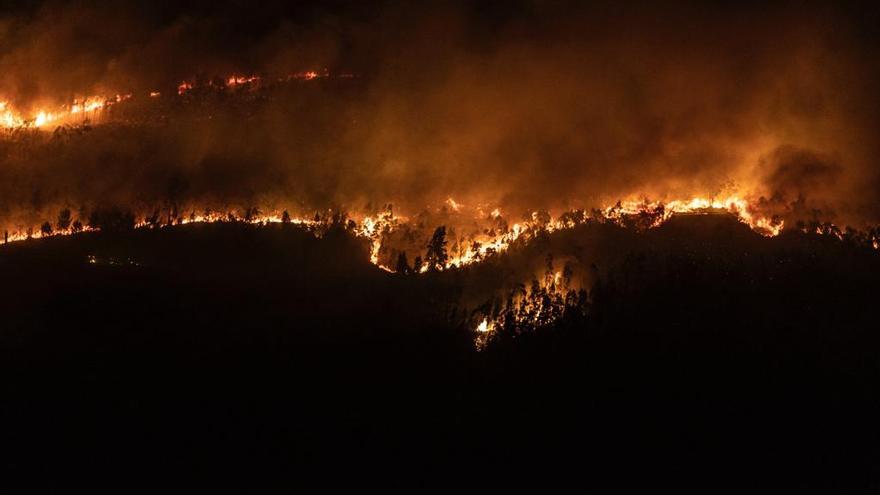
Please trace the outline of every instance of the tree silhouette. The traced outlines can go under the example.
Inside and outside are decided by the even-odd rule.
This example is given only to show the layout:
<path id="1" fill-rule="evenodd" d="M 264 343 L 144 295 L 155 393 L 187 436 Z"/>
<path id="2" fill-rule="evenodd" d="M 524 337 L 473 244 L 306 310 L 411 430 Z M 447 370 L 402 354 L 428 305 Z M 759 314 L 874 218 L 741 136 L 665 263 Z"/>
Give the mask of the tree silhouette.
<path id="1" fill-rule="evenodd" d="M 395 270 L 397 273 L 405 274 L 410 274 L 411 270 L 408 264 L 407 256 L 405 250 L 398 255 Z"/>
<path id="2" fill-rule="evenodd" d="M 62 230 L 62 231 L 66 230 L 70 227 L 71 221 L 71 212 L 69 208 L 65 208 L 59 213 L 57 222 L 57 226 L 58 230 Z"/>
<path id="3" fill-rule="evenodd" d="M 168 213 L 168 218 L 167 225 L 174 225 L 178 215 L 177 205 L 173 202 Z"/>
<path id="4" fill-rule="evenodd" d="M 282 214 L 282 223 L 287 224 L 291 223 L 291 218 L 287 210 L 284 210 Z"/>
<path id="5" fill-rule="evenodd" d="M 246 208 L 244 220 L 248 223 L 252 223 L 258 220 L 261 213 L 260 209 L 257 207 Z"/>
<path id="6" fill-rule="evenodd" d="M 114 232 L 119 232 L 131 230 L 135 227 L 135 219 L 133 213 L 128 210 L 122 210 L 115 207 L 109 208 L 100 208 L 91 212 L 89 216 L 89 226 L 103 231 Z"/>
<path id="7" fill-rule="evenodd" d="M 52 234 L 52 228 L 51 224 L 47 221 L 42 224 L 40 229 L 43 236 L 47 236 Z"/>
<path id="8" fill-rule="evenodd" d="M 441 270 L 445 267 L 448 260 L 446 233 L 446 226 L 439 226 L 434 232 L 431 239 L 427 245 L 427 250 L 425 258 L 429 270 Z"/>
<path id="9" fill-rule="evenodd" d="M 159 226 L 160 219 L 161 215 L 161 211 L 157 207 L 154 211 L 151 216 L 147 217 L 145 220 L 148 225 L 152 228 Z"/>

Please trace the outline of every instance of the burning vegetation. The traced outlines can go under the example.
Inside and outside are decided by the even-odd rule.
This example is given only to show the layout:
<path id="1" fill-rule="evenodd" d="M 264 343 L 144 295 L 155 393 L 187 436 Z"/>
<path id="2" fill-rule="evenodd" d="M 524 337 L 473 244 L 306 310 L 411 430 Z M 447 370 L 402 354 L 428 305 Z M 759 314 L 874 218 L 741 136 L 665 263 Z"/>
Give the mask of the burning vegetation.
<path id="1" fill-rule="evenodd" d="M 341 479 L 365 487 L 467 486 L 523 490 L 530 475 L 539 494 L 608 480 L 592 491 L 638 493 L 693 480 L 698 493 L 761 487 L 774 492 L 877 493 L 880 458 L 880 337 L 876 299 L 880 276 L 880 30 L 880 8 L 868 2 L 656 2 L 526 1 L 185 0 L 181 2 L 25 0 L 0 5 L 0 324 L 0 411 L 4 487 L 19 473 L 29 487 L 109 482 L 114 490 L 153 479 L 166 489 L 177 474 L 206 476 L 228 491 L 236 474 L 247 493 L 275 475 L 301 489 L 309 475 L 325 490 Z M 760 474 L 777 474 L 778 484 L 763 483 Z"/>
<path id="2" fill-rule="evenodd" d="M 74 218 L 70 209 L 61 210 L 55 222 L 46 221 L 39 228 L 3 236 L 6 242 L 99 231 L 120 232 L 138 229 L 157 229 L 190 224 L 219 223 L 240 223 L 261 226 L 274 224 L 299 226 L 319 238 L 331 231 L 343 232 L 369 242 L 369 262 L 385 271 L 406 276 L 426 275 L 463 268 L 493 259 L 511 249 L 527 247 L 531 241 L 559 232 L 592 225 L 609 225 L 639 234 L 658 227 L 677 215 L 711 215 L 731 217 L 762 236 L 773 237 L 783 232 L 784 222 L 778 218 L 761 216 L 757 207 L 737 198 L 718 200 L 700 198 L 666 203 L 646 201 L 621 201 L 601 209 L 567 211 L 554 218 L 542 210 L 525 214 L 520 222 L 509 223 L 497 207 L 487 215 L 480 209 L 475 212 L 450 198 L 438 209 L 426 210 L 412 217 L 396 216 L 390 204 L 377 214 L 361 215 L 330 211 L 304 215 L 263 211 L 258 207 L 222 211 L 183 209 L 176 206 L 165 209 L 159 208 L 144 216 L 116 208 L 92 210 L 86 218 Z M 596 276 L 576 272 L 568 262 L 556 267 L 552 253 L 547 253 L 543 271 L 529 281 L 518 283 L 501 297 L 495 296 L 473 310 L 475 346 L 481 350 L 493 339 L 508 338 L 563 322 L 568 325 L 588 314 L 593 292 L 589 285 Z M 841 230 L 832 224 L 798 222 L 790 231 L 806 234 L 818 234 L 861 247 L 877 249 L 880 244 L 880 227 L 865 231 Z M 430 222 L 445 222 L 435 228 Z"/>
<path id="3" fill-rule="evenodd" d="M 707 15 L 700 45 L 677 37 L 634 12 L 605 13 L 618 25 L 642 25 L 636 38 L 608 32 L 585 16 L 549 12 L 545 23 L 522 28 L 521 33 L 470 34 L 471 14 L 450 9 L 447 17 L 409 19 L 405 11 L 374 21 L 393 27 L 387 40 L 343 23 L 332 37 L 299 33 L 266 14 L 263 37 L 228 44 L 222 32 L 194 35 L 186 18 L 168 29 L 167 21 L 128 33 L 116 28 L 94 35 L 131 41 L 127 44 L 95 43 L 91 53 L 44 44 L 29 34 L 53 31 L 59 39 L 73 39 L 100 10 L 46 10 L 11 24 L 5 77 L 0 83 L 0 221 L 4 243 L 85 232 L 159 228 L 196 223 L 294 224 L 319 236 L 333 227 L 370 242 L 369 261 L 389 273 L 423 275 L 470 267 L 546 236 L 588 225 L 611 225 L 642 234 L 679 215 L 730 215 L 764 237 L 793 232 L 824 235 L 879 249 L 876 175 L 870 120 L 842 87 L 871 98 L 858 69 L 862 48 L 833 39 L 841 31 L 813 26 L 811 14 L 786 24 L 763 23 Z M 519 322 L 546 323 L 585 303 L 564 269 L 543 273 L 513 292 L 504 310 L 494 310 L 472 325 L 485 337 Z M 756 54 L 728 42 L 730 30 L 756 46 L 781 46 Z M 450 44 L 427 43 L 422 33 L 442 26 Z M 582 32 L 597 32 L 597 39 L 577 40 Z M 689 22 L 677 28 L 689 34 L 694 28 Z M 516 40 L 541 40 L 534 47 Z"/>
<path id="4" fill-rule="evenodd" d="M 132 93 L 109 96 L 88 96 L 75 99 L 70 104 L 44 108 L 35 108 L 25 112 L 18 108 L 8 101 L 0 99 L 0 126 L 7 133 L 31 129 L 53 130 L 63 126 L 80 126 L 98 122 L 113 122 L 113 116 L 108 116 L 110 108 L 133 98 Z M 354 77 L 350 72 L 333 75 L 326 68 L 321 71 L 302 71 L 283 76 L 272 77 L 231 75 L 227 77 L 220 77 L 184 80 L 177 85 L 177 96 L 182 97 L 189 95 L 194 91 L 219 93 L 230 92 L 255 92 L 297 81 L 310 81 L 320 78 L 331 78 L 350 79 Z M 138 97 L 162 98 L 162 91 L 152 90 Z"/>

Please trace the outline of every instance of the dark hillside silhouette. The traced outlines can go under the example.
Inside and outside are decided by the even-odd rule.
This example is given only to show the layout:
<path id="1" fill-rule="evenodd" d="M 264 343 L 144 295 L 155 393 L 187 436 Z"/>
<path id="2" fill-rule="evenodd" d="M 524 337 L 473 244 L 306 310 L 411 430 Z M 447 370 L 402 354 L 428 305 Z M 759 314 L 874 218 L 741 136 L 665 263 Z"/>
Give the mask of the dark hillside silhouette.
<path id="1" fill-rule="evenodd" d="M 550 488 L 555 484 L 621 490 L 662 486 L 710 491 L 756 488 L 743 472 L 761 475 L 760 491 L 797 486 L 841 493 L 869 492 L 877 487 L 880 350 L 876 304 L 880 259 L 874 251 L 823 236 L 793 234 L 767 240 L 726 217 L 683 217 L 644 234 L 612 225 L 591 224 L 549 235 L 465 269 L 406 276 L 384 272 L 369 263 L 369 244 L 350 235 L 341 216 L 320 237 L 290 223 L 261 226 L 235 222 L 94 233 L 21 242 L 0 247 L 2 376 L 3 472 L 42 488 L 73 480 L 115 479 L 114 486 L 138 487 L 181 475 L 228 489 L 288 481 L 292 471 L 300 482 L 331 486 L 380 480 L 402 488 L 428 485 Z M 476 351 L 474 327 L 484 317 L 502 322 Z M 430 264 L 441 251 L 442 232 L 425 260 Z M 111 213 L 107 221 L 125 223 L 125 214 Z M 229 472 L 222 482 L 205 472 Z"/>

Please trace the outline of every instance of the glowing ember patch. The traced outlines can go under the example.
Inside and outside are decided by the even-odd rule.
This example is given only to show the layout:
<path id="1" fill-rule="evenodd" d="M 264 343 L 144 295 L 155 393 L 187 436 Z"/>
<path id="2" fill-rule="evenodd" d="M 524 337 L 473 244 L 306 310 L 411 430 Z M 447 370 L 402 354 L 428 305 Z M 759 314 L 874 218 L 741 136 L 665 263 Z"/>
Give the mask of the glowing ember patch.
<path id="1" fill-rule="evenodd" d="M 227 85 L 232 86 L 243 85 L 258 82 L 261 78 L 258 76 L 232 76 L 227 79 Z"/>
<path id="2" fill-rule="evenodd" d="M 491 331 L 491 327 L 487 319 L 483 319 L 483 320 L 477 327 L 476 331 L 482 333 L 487 333 Z"/>
<path id="3" fill-rule="evenodd" d="M 330 77 L 329 70 L 325 68 L 322 72 L 312 71 L 303 71 L 291 74 L 287 76 L 287 80 L 298 80 L 309 81 L 320 78 L 325 78 Z M 346 77 L 344 74 L 338 77 Z"/>
<path id="4" fill-rule="evenodd" d="M 446 200 L 446 203 L 452 210 L 457 212 L 460 211 L 463 205 L 457 202 L 452 198 L 451 197 Z"/>
<path id="5" fill-rule="evenodd" d="M 475 328 L 476 334 L 474 344 L 477 350 L 480 351 L 484 349 L 488 343 L 494 331 L 495 323 L 489 321 L 485 317 L 480 324 Z"/>

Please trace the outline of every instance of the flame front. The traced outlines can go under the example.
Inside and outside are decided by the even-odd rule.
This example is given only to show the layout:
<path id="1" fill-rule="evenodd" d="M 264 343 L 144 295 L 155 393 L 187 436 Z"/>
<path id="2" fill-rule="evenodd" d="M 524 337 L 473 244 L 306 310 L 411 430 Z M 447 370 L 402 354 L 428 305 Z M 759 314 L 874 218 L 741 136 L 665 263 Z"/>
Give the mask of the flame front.
<path id="1" fill-rule="evenodd" d="M 10 101 L 0 99 L 0 128 L 12 129 L 17 128 L 44 128 L 50 125 L 68 124 L 93 119 L 109 107 L 132 98 L 132 93 L 125 94 L 93 95 L 75 99 L 70 103 L 51 108 L 40 107 L 26 111 L 15 107 Z M 238 75 L 234 74 L 224 78 L 219 87 L 234 88 L 256 88 L 265 80 L 260 75 Z M 321 78 L 328 78 L 332 76 L 327 68 L 319 72 L 314 70 L 297 72 L 272 79 L 275 83 L 297 81 L 310 81 Z M 177 95 L 182 97 L 201 85 L 190 79 L 177 84 Z M 159 90 L 154 90 L 144 94 L 150 98 L 159 98 L 162 94 Z M 353 78 L 353 74 L 343 73 L 337 76 L 341 79 Z M 207 86 L 216 87 L 212 80 Z"/>
<path id="2" fill-rule="evenodd" d="M 785 225 L 784 220 L 760 215 L 750 202 L 740 197 L 731 196 L 719 199 L 701 197 L 665 202 L 655 202 L 643 200 L 622 200 L 612 205 L 590 211 L 574 210 L 566 212 L 554 219 L 544 212 L 531 212 L 527 220 L 500 227 L 503 221 L 500 208 L 495 208 L 488 216 L 478 215 L 475 220 L 488 219 L 495 223 L 493 227 L 457 240 L 441 269 L 456 268 L 479 262 L 488 257 L 506 251 L 517 241 L 527 241 L 539 233 L 551 233 L 595 221 L 646 230 L 658 227 L 677 214 L 729 214 L 761 235 L 769 237 L 780 235 Z M 257 208 L 243 216 L 234 211 L 213 211 L 194 209 L 190 215 L 168 216 L 164 223 L 144 216 L 134 224 L 136 229 L 168 225 L 238 221 L 256 224 L 288 223 L 313 228 L 323 221 L 307 215 L 293 216 L 277 211 L 265 214 L 256 214 Z M 393 271 L 382 262 L 383 246 L 391 233 L 411 227 L 411 223 L 407 216 L 396 216 L 389 208 L 377 214 L 351 214 L 352 233 L 370 241 L 370 262 L 386 270 Z M 48 222 L 42 227 L 21 228 L 5 235 L 6 242 L 57 235 L 64 235 L 99 229 L 83 225 L 80 229 L 44 227 Z M 830 235 L 843 239 L 840 229 L 830 224 L 803 232 Z M 445 204 L 456 215 L 465 215 L 464 206 L 449 197 Z M 880 239 L 873 230 L 865 241 L 876 249 L 880 249 Z M 429 266 L 420 266 L 419 272 L 429 272 Z"/>
<path id="3" fill-rule="evenodd" d="M 74 100 L 69 104 L 51 110 L 45 109 L 38 109 L 30 113 L 30 117 L 16 109 L 7 101 L 0 101 L 0 126 L 7 128 L 25 128 L 29 127 L 42 128 L 51 125 L 70 123 L 79 120 L 87 120 L 95 117 L 106 108 L 131 98 L 130 94 L 116 95 L 112 97 L 101 97 L 95 96 Z"/>
<path id="4" fill-rule="evenodd" d="M 452 269 L 476 263 L 509 249 L 515 242 L 526 242 L 539 235 L 572 228 L 592 222 L 608 223 L 641 231 L 656 228 L 676 214 L 700 214 L 719 213 L 730 214 L 762 236 L 777 236 L 785 226 L 781 220 L 760 215 L 756 207 L 740 197 L 717 199 L 697 197 L 668 203 L 630 200 L 593 210 L 588 214 L 582 210 L 566 212 L 552 220 L 545 212 L 532 212 L 527 220 L 504 228 L 500 208 L 495 208 L 490 215 L 479 215 L 494 222 L 496 227 L 459 241 L 441 266 L 421 266 L 415 269 L 416 273 Z M 176 209 L 159 214 L 158 210 L 148 217 L 143 217 L 132 226 L 139 229 L 164 227 L 197 223 L 238 222 L 261 225 L 276 224 L 291 224 L 300 226 L 320 236 L 333 225 L 338 225 L 355 235 L 369 241 L 369 261 L 386 272 L 395 272 L 383 262 L 383 250 L 390 237 L 399 230 L 408 230 L 413 222 L 406 217 L 395 216 L 390 206 L 377 214 L 348 215 L 329 211 L 312 215 L 290 215 L 287 211 L 262 213 L 256 208 L 249 208 L 242 214 L 236 211 L 193 211 L 188 215 L 177 215 Z M 517 328 L 524 325 L 533 328 L 550 325 L 565 313 L 582 308 L 586 292 L 572 288 L 571 274 L 549 268 L 541 280 L 533 280 L 531 288 L 511 295 L 513 306 L 505 313 L 492 318 L 484 317 L 474 327 L 474 340 L 477 351 L 485 348 L 500 328 Z M 54 228 L 47 222 L 38 228 L 29 228 L 3 234 L 6 243 L 46 237 L 98 231 L 96 227 L 78 220 L 60 228 Z M 833 224 L 824 224 L 811 230 L 801 229 L 805 233 L 828 235 L 841 239 L 852 238 L 852 228 L 845 235 Z M 860 243 L 880 250 L 880 228 L 859 233 Z M 444 205 L 458 215 L 463 215 L 465 206 L 451 199 Z"/>

